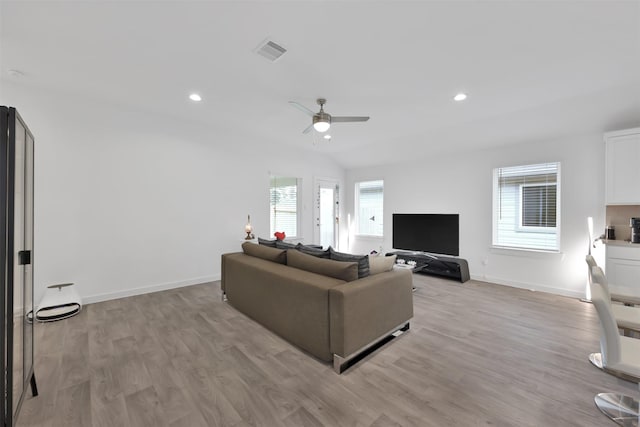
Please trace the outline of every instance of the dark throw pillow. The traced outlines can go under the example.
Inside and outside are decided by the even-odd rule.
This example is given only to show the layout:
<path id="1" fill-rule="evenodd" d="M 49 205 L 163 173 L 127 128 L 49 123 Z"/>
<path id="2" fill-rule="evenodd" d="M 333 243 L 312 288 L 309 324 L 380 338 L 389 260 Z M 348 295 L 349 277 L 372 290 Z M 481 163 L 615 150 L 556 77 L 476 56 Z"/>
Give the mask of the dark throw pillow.
<path id="1" fill-rule="evenodd" d="M 316 256 L 316 257 L 329 259 L 330 255 L 328 249 L 324 250 L 320 248 L 310 246 L 301 244 L 300 242 L 296 247 L 297 250 L 303 253 L 310 255 Z"/>
<path id="2" fill-rule="evenodd" d="M 347 282 L 358 280 L 358 272 L 357 263 L 353 262 L 342 262 L 325 259 L 306 254 L 299 251 L 287 251 L 287 264 L 288 266 L 346 281 Z"/>
<path id="3" fill-rule="evenodd" d="M 266 246 L 276 248 L 276 240 L 272 240 L 264 239 L 259 237 L 258 240 L 258 244 Z"/>
<path id="4" fill-rule="evenodd" d="M 275 243 L 275 247 L 279 249 L 295 249 L 296 247 L 296 245 L 291 243 L 285 242 L 281 240 L 276 240 Z"/>
<path id="5" fill-rule="evenodd" d="M 358 262 L 358 278 L 363 278 L 369 276 L 369 262 L 368 255 L 355 255 L 343 253 L 335 251 L 332 247 L 329 247 L 330 259 L 338 261 L 349 262 Z"/>

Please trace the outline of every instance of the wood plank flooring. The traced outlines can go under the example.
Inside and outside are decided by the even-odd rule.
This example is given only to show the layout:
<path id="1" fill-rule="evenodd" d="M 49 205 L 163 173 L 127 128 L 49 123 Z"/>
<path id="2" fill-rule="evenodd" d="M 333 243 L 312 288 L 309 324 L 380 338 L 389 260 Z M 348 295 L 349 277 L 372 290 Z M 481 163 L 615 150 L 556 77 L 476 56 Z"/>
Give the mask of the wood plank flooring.
<path id="1" fill-rule="evenodd" d="M 597 392 L 622 392 L 638 397 L 638 386 L 603 373 L 590 365 L 586 355 L 599 349 L 597 316 L 592 305 L 567 298 L 472 281 L 464 284 L 415 274 L 414 313 L 410 330 L 338 377 L 329 366 L 307 355 L 222 302 L 217 282 L 89 305 L 76 317 L 53 323 L 36 325 L 36 373 L 40 395 L 34 399 L 28 394 L 17 422 L 19 426 L 171 426 L 379 426 L 614 426 L 596 408 L 592 400 Z"/>

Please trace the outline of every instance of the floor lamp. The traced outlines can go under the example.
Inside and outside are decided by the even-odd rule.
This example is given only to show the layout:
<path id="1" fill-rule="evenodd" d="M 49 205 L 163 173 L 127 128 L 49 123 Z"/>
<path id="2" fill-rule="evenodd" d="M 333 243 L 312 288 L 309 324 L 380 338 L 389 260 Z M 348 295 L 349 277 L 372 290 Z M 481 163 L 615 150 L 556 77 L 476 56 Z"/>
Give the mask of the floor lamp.
<path id="1" fill-rule="evenodd" d="M 587 218 L 588 234 L 588 254 L 591 255 L 591 251 L 594 244 L 593 241 L 593 220 L 592 216 Z M 591 303 L 591 292 L 590 287 L 588 279 L 585 286 L 585 297 L 580 299 L 582 302 L 586 302 Z"/>

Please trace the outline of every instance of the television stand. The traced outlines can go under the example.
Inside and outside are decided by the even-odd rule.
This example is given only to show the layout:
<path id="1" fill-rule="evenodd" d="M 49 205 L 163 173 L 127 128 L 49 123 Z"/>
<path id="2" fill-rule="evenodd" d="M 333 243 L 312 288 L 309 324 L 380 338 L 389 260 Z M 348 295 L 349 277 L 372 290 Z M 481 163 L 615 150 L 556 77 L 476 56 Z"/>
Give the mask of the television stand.
<path id="1" fill-rule="evenodd" d="M 396 255 L 398 260 L 403 259 L 406 261 L 415 261 L 417 266 L 412 270 L 416 273 L 436 275 L 458 280 L 463 283 L 470 279 L 468 264 L 465 259 L 445 256 L 435 255 L 417 252 L 403 251 L 394 251 L 386 254 L 387 256 Z"/>

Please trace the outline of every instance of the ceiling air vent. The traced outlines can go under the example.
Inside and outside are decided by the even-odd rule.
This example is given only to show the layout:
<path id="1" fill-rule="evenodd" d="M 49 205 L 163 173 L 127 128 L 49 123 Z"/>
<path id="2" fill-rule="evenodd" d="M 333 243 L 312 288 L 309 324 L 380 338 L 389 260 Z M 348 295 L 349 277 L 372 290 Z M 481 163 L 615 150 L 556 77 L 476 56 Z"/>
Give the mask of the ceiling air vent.
<path id="1" fill-rule="evenodd" d="M 278 44 L 268 39 L 264 40 L 255 50 L 256 53 L 266 58 L 272 62 L 274 62 L 280 58 L 287 50 Z"/>

